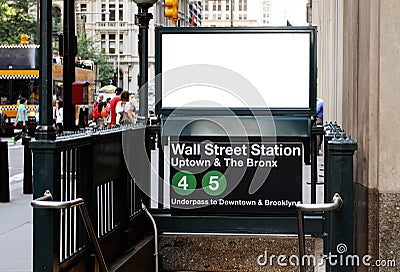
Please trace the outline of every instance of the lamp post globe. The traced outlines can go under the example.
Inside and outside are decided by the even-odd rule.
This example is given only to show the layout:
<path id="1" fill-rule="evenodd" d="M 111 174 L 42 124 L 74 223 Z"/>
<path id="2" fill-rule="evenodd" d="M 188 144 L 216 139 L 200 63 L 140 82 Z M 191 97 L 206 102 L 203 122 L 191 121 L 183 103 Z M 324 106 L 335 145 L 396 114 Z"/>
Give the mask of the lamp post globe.
<path id="1" fill-rule="evenodd" d="M 146 4 L 149 5 L 153 5 L 159 0 L 133 0 L 133 2 L 134 2 L 138 5 Z"/>

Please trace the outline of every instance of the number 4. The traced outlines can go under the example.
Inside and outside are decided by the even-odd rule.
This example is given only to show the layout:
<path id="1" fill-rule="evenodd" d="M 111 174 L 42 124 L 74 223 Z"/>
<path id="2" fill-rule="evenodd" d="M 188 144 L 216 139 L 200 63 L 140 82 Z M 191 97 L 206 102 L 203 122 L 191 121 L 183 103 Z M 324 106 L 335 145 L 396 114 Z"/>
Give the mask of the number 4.
<path id="1" fill-rule="evenodd" d="M 182 190 L 187 190 L 188 186 L 189 186 L 187 182 L 187 177 L 185 176 L 183 176 L 180 180 L 177 185 L 179 186 L 177 187 L 184 189 Z"/>

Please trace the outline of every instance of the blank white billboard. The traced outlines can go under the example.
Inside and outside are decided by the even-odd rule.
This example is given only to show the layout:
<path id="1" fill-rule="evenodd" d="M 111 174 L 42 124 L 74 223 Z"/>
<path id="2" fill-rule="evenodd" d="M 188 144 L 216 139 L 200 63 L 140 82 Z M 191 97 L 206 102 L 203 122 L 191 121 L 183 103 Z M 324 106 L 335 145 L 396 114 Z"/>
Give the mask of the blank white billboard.
<path id="1" fill-rule="evenodd" d="M 168 71 L 190 67 L 190 78 L 195 79 L 188 82 L 182 81 L 181 86 L 175 86 L 167 88 L 166 80 L 174 80 L 175 77 L 162 76 L 162 108 L 261 108 L 287 108 L 310 109 L 310 60 L 311 32 L 242 32 L 220 33 L 185 33 L 163 33 L 161 44 L 161 70 L 163 75 L 167 75 Z M 220 75 L 221 85 L 217 79 L 211 79 L 209 85 L 206 78 Z M 257 95 L 245 84 L 246 80 L 255 88 Z M 231 71 L 233 73 L 218 73 L 222 70 Z M 197 77 L 202 78 L 200 82 L 195 82 Z M 206 71 L 211 75 L 200 75 Z M 201 67 L 212 67 L 205 70 L 201 69 Z M 189 75 L 179 72 L 183 77 Z M 196 69 L 199 64 L 200 69 Z"/>

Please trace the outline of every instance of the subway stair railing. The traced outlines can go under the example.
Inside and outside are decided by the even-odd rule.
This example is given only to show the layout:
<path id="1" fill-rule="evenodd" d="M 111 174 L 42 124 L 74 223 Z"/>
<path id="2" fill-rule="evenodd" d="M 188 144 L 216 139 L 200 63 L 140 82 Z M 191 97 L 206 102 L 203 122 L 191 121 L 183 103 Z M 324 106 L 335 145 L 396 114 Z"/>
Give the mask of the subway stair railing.
<path id="1" fill-rule="evenodd" d="M 127 126 L 113 129 L 88 130 L 76 133 L 66 133 L 55 140 L 34 140 L 29 143 L 33 153 L 34 177 L 33 214 L 33 271 L 86 271 L 111 270 L 116 263 L 121 267 L 125 258 L 131 257 L 140 244 L 143 251 L 139 253 L 141 260 L 147 260 L 141 263 L 142 267 L 141 271 L 153 271 L 154 263 L 154 247 L 152 243 L 153 229 L 151 222 L 141 208 L 141 202 L 148 203 L 148 198 L 134 181 L 148 180 L 150 166 L 142 160 L 137 161 L 132 170 L 128 169 L 124 152 L 134 155 L 147 150 L 148 146 L 143 147 L 143 143 L 148 143 L 147 139 L 149 135 L 145 126 Z M 130 140 L 125 147 L 123 144 L 123 139 Z M 43 196 L 46 191 L 51 192 L 52 201 L 47 193 Z"/>
<path id="2" fill-rule="evenodd" d="M 354 243 L 355 234 L 355 207 L 353 171 L 353 155 L 357 148 L 357 144 L 345 132 L 336 122 L 325 123 L 323 130 L 324 132 L 324 193 L 325 199 L 323 204 L 296 204 L 298 215 L 298 236 L 299 248 L 300 272 L 307 271 L 307 263 L 302 262 L 305 255 L 304 228 L 304 215 L 319 212 L 324 212 L 323 236 L 324 240 L 324 255 L 327 272 L 349 272 L 354 270 L 354 263 L 347 263 L 347 260 L 352 260 L 356 251 Z M 338 265 L 333 257 L 340 257 L 346 261 Z M 341 247 L 345 247 L 346 251 L 340 251 Z M 333 195 L 333 200 L 328 198 Z"/>
<path id="3" fill-rule="evenodd" d="M 37 199 L 32 201 L 31 204 L 34 208 L 53 209 L 68 209 L 72 207 L 78 207 L 84 223 L 89 239 L 94 250 L 96 258 L 98 262 L 99 266 L 101 272 L 108 272 L 107 266 L 104 260 L 103 253 L 102 255 L 101 249 L 90 219 L 86 205 L 82 198 L 77 199 L 68 201 L 54 201 L 50 191 L 46 190 L 43 197 Z"/>
<path id="4" fill-rule="evenodd" d="M 199 221 L 206 216 L 188 217 L 176 224 L 176 220 L 181 218 L 161 214 L 157 217 L 160 228 L 160 256 L 162 268 L 173 271 L 194 269 L 194 271 L 204 269 L 208 271 L 227 271 L 229 267 L 249 265 L 244 271 L 254 271 L 254 263 L 247 264 L 247 259 L 243 257 L 253 253 L 254 249 L 250 245 L 260 242 L 261 247 L 268 245 L 268 253 L 275 252 L 275 247 L 286 250 L 286 246 L 297 249 L 296 242 L 300 243 L 300 262 L 305 253 L 304 233 L 312 238 L 307 240 L 307 254 L 313 254 L 317 258 L 323 252 L 325 265 L 319 268 L 331 272 L 348 272 L 353 270 L 354 266 L 348 265 L 342 266 L 333 264 L 335 260 L 329 260 L 329 256 L 337 255 L 338 245 L 346 245 L 348 249 L 346 253 L 351 257 L 355 250 L 354 240 L 355 234 L 353 162 L 353 158 L 357 145 L 335 121 L 319 127 L 313 127 L 312 136 L 322 135 L 324 139 L 323 166 L 323 182 L 318 182 L 318 171 L 320 166 L 316 161 L 318 155 L 316 145 L 316 139 L 312 139 L 311 150 L 315 162 L 311 164 L 311 204 L 298 204 L 298 213 L 301 212 L 301 221 L 295 215 L 289 223 L 294 227 L 294 232 L 286 232 L 288 224 L 284 224 L 278 229 L 275 225 L 269 224 L 268 232 L 264 232 L 267 236 L 262 236 L 260 231 L 257 239 L 243 236 L 249 229 L 240 218 L 234 222 L 243 227 L 234 229 L 229 225 L 229 217 L 206 217 L 207 223 Z M 315 234 L 310 224 L 310 218 L 317 218 L 320 223 L 320 232 Z M 315 204 L 316 194 L 321 192 L 317 186 L 323 186 L 324 196 L 322 203 Z M 217 221 L 220 233 L 209 233 L 203 231 L 208 227 L 214 227 Z M 266 226 L 259 223 L 261 218 L 251 218 L 253 230 L 258 226 Z M 299 240 L 293 234 L 299 235 L 296 221 L 303 226 Z M 279 231 L 285 241 L 281 243 L 278 237 L 273 235 L 275 230 Z M 239 250 L 240 254 L 234 255 L 235 245 L 247 245 Z M 184 230 L 179 232 L 172 229 L 174 223 Z M 231 250 L 226 251 L 231 255 L 224 255 L 225 246 Z M 280 268 L 271 267 L 271 271 L 281 271 Z M 310 265 L 308 269 L 301 267 L 302 271 L 310 271 Z M 165 217 L 171 220 L 163 222 Z M 287 253 L 292 251 L 278 251 Z M 201 248 L 195 245 L 202 244 Z M 183 255 L 182 252 L 191 252 Z M 255 246 L 255 251 L 260 247 Z M 323 159 L 319 157 L 319 163 Z M 204 252 L 210 252 L 209 256 Z M 240 264 L 235 260 L 241 260 Z M 223 259 L 229 260 L 224 263 Z M 323 251 L 321 239 L 323 241 Z"/>
<path id="5" fill-rule="evenodd" d="M 297 204 L 296 206 L 298 217 L 297 216 L 298 222 L 298 235 L 299 257 L 299 262 L 300 272 L 304 272 L 307 271 L 307 262 L 304 261 L 304 258 L 306 250 L 305 242 L 304 219 L 304 212 L 320 212 L 335 211 L 339 211 L 343 203 L 342 199 L 338 193 L 335 193 L 332 200 L 332 203 L 315 204 Z"/>

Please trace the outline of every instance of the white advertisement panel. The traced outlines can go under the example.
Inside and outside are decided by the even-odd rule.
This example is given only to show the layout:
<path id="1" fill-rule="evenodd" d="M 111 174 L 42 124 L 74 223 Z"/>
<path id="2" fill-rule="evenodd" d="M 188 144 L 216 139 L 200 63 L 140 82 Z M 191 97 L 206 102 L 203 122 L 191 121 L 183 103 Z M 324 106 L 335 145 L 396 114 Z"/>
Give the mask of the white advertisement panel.
<path id="1" fill-rule="evenodd" d="M 220 33 L 189 33 L 163 33 L 161 44 L 162 98 L 162 108 L 281 108 L 310 109 L 310 60 L 311 32 L 242 32 Z M 189 81 L 182 80 L 182 84 L 172 85 L 165 81 L 177 81 L 176 76 L 169 77 L 167 72 L 179 69 L 181 77 L 191 77 Z M 193 82 L 195 78 L 202 78 L 197 82 Z M 184 73 L 187 66 L 188 73 Z"/>

